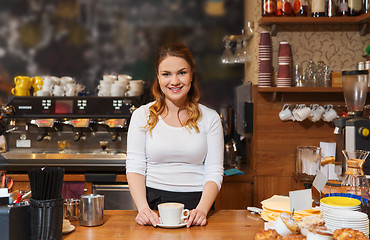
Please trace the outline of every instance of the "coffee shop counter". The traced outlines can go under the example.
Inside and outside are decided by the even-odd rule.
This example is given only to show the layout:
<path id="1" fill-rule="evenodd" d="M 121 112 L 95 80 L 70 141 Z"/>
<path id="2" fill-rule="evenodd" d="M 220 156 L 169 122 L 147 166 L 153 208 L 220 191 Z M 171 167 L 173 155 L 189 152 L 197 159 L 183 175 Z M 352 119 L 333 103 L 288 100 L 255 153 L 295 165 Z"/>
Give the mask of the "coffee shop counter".
<path id="1" fill-rule="evenodd" d="M 104 218 L 105 222 L 103 225 L 94 227 L 86 227 L 80 226 L 78 222 L 72 222 L 76 227 L 74 231 L 63 236 L 64 240 L 71 240 L 116 239 L 160 239 L 164 240 L 183 239 L 210 239 L 215 240 L 220 239 L 253 239 L 256 232 L 264 230 L 264 222 L 259 215 L 252 214 L 247 210 L 222 210 L 210 211 L 208 219 L 208 224 L 205 226 L 193 226 L 189 228 L 166 229 L 157 227 L 138 225 L 135 221 L 137 211 L 131 210 L 104 210 Z"/>

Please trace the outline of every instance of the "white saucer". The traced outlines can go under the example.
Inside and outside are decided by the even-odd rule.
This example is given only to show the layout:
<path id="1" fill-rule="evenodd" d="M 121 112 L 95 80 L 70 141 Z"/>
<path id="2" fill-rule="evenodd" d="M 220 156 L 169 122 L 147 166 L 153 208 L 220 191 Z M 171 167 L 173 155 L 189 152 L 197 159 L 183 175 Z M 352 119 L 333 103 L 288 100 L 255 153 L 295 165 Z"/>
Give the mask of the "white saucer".
<path id="1" fill-rule="evenodd" d="M 63 226 L 62 233 L 62 234 L 66 234 L 72 232 L 75 228 L 75 226 L 70 224 L 70 225 Z"/>
<path id="2" fill-rule="evenodd" d="M 165 228 L 180 228 L 186 226 L 187 223 L 181 223 L 177 225 L 169 225 L 161 224 L 157 224 L 158 227 Z"/>

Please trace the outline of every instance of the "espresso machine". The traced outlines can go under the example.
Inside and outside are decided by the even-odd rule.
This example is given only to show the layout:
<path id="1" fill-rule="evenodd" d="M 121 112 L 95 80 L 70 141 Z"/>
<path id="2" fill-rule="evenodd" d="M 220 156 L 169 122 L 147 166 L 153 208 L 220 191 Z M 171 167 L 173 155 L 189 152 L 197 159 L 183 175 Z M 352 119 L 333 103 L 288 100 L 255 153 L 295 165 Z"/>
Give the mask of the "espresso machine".
<path id="1" fill-rule="evenodd" d="M 349 116 L 339 118 L 334 120 L 334 124 L 335 128 L 334 133 L 337 134 L 337 158 L 340 159 L 335 161 L 342 162 L 343 172 L 345 171 L 346 165 L 341 150 L 365 150 L 370 151 L 370 121 L 369 117 L 363 116 L 363 110 L 366 103 L 368 87 L 369 75 L 368 70 L 357 70 L 353 71 L 343 71 L 342 76 L 344 97 Z M 363 166 L 364 174 L 369 175 L 370 173 L 370 157 L 367 157 Z"/>
<path id="2" fill-rule="evenodd" d="M 140 106 L 140 99 L 135 97 L 98 97 L 94 96 L 74 97 L 26 97 L 12 96 L 6 105 L 1 107 L 2 122 L 7 124 L 5 130 L 0 133 L 0 169 L 13 172 L 27 171 L 32 168 L 46 166 L 57 166 L 65 168 L 66 172 L 81 172 L 85 173 L 94 172 L 123 172 L 125 168 L 128 124 L 133 111 Z"/>

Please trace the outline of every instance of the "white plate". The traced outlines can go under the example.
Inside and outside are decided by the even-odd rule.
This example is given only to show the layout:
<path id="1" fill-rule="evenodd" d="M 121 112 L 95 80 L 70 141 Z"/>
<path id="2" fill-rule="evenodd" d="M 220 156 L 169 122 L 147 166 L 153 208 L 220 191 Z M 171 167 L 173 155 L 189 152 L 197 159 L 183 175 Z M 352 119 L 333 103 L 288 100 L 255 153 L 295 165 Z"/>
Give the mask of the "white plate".
<path id="1" fill-rule="evenodd" d="M 158 227 L 165 228 L 180 228 L 186 226 L 186 223 L 180 223 L 182 224 L 174 225 L 169 225 L 161 224 L 157 224 Z"/>
<path id="2" fill-rule="evenodd" d="M 63 225 L 62 232 L 64 234 L 66 234 L 72 232 L 75 228 L 75 226 L 70 224 L 71 225 Z"/>

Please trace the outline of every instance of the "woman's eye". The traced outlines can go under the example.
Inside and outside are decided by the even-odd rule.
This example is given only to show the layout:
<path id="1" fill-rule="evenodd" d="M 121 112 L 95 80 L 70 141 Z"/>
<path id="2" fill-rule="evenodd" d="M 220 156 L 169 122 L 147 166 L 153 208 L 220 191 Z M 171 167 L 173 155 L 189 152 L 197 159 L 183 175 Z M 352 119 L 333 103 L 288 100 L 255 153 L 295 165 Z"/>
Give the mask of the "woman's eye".
<path id="1" fill-rule="evenodd" d="M 167 77 L 171 75 L 168 73 L 162 73 L 162 76 Z"/>
<path id="2" fill-rule="evenodd" d="M 184 75 L 188 73 L 186 71 L 182 71 L 178 73 L 181 75 Z"/>

